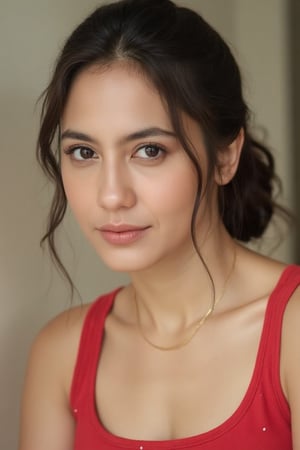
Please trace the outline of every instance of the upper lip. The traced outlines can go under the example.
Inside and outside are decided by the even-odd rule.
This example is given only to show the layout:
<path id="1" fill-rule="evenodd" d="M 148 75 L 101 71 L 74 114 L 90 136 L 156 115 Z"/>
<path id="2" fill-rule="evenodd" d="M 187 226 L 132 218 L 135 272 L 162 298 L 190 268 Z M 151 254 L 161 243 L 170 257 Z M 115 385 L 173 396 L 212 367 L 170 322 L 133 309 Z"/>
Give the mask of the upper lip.
<path id="1" fill-rule="evenodd" d="M 107 224 L 102 226 L 98 229 L 101 231 L 106 231 L 118 233 L 124 232 L 128 231 L 141 230 L 148 228 L 148 226 L 143 226 L 128 224 Z"/>

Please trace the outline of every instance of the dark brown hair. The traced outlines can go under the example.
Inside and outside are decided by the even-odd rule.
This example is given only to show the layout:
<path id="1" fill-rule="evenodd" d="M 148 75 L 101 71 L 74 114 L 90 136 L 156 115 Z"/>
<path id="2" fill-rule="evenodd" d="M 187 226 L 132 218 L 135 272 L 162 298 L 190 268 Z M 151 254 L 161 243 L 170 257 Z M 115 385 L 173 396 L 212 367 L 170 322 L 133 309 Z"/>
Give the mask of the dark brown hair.
<path id="1" fill-rule="evenodd" d="M 41 126 L 38 141 L 38 159 L 42 168 L 56 186 L 46 233 L 42 240 L 48 242 L 54 260 L 70 281 L 56 251 L 54 236 L 57 228 L 63 219 L 66 209 L 66 198 L 61 177 L 59 159 L 59 124 L 72 82 L 78 73 L 89 66 L 110 64 L 116 60 L 125 60 L 136 63 L 153 83 L 162 97 L 166 102 L 175 132 L 195 167 L 198 177 L 198 191 L 191 223 L 192 236 L 195 244 L 195 221 L 203 188 L 201 168 L 194 150 L 189 144 L 184 132 L 179 113 L 183 111 L 198 122 L 204 135 L 209 165 L 208 180 L 216 166 L 218 152 L 236 138 L 243 127 L 245 134 L 245 140 L 237 173 L 230 183 L 219 188 L 219 208 L 225 227 L 233 238 L 246 242 L 263 234 L 277 206 L 273 199 L 274 184 L 276 180 L 273 157 L 266 147 L 251 137 L 248 128 L 249 113 L 242 94 L 241 79 L 239 68 L 228 46 L 220 36 L 201 16 L 186 8 L 177 6 L 169 0 L 123 0 L 98 8 L 76 28 L 67 41 L 58 59 L 52 80 L 46 90 L 43 105 Z"/>

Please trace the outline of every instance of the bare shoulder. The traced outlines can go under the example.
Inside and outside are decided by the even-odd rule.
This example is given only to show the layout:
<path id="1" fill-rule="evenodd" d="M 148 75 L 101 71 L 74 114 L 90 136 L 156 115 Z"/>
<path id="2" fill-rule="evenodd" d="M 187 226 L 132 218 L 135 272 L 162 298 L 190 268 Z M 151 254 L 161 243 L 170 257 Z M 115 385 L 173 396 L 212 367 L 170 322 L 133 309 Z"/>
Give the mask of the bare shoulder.
<path id="1" fill-rule="evenodd" d="M 297 379 L 297 384 L 299 384 L 300 372 L 300 349 L 299 345 L 300 339 L 300 284 L 294 292 L 288 302 L 284 313 L 282 333 L 282 363 L 284 370 L 288 397 L 289 395 L 289 386 L 293 381 L 295 375 Z"/>
<path id="2" fill-rule="evenodd" d="M 300 386 L 299 382 L 300 376 L 300 301 L 300 286 L 298 286 L 291 297 L 286 307 L 284 315 L 282 333 L 281 356 L 281 363 L 282 385 L 291 410 L 292 431 L 293 439 L 293 449 L 300 449 L 300 430 L 299 426 L 300 420 Z"/>
<path id="3" fill-rule="evenodd" d="M 37 344 L 42 341 L 42 342 L 58 338 L 68 339 L 67 338 L 75 335 L 81 328 L 87 313 L 91 305 L 89 304 L 84 304 L 66 310 L 61 313 L 49 321 L 41 330 L 37 336 L 35 343 Z"/>
<path id="4" fill-rule="evenodd" d="M 294 336 L 300 336 L 300 284 L 295 290 L 291 296 L 287 304 L 284 315 L 283 324 L 283 331 L 282 329 L 283 337 L 283 344 L 286 343 L 288 344 L 287 348 L 293 348 L 294 344 L 296 345 L 298 352 L 299 350 L 299 344 L 300 340 L 294 343 Z"/>
<path id="5" fill-rule="evenodd" d="M 64 450 L 73 448 L 74 422 L 69 405 L 69 393 L 83 322 L 89 307 L 87 304 L 83 306 L 71 309 L 64 312 L 49 322 L 41 331 L 36 338 L 31 348 L 24 385 L 21 409 L 20 441 L 19 450 L 38 450 L 42 448 L 46 450 Z"/>
<path id="6" fill-rule="evenodd" d="M 90 306 L 90 303 L 68 309 L 49 321 L 41 330 L 36 337 L 33 343 L 31 351 L 30 360 L 42 360 L 43 365 L 50 366 L 55 360 L 55 367 L 60 370 L 60 377 L 65 389 L 68 391 L 70 384 L 79 344 L 83 323 Z"/>
<path id="7" fill-rule="evenodd" d="M 287 266 L 286 264 L 255 252 L 240 245 L 238 252 L 236 273 L 237 271 L 238 284 L 243 295 L 241 296 L 250 299 L 268 298 L 269 296 L 276 286 Z"/>

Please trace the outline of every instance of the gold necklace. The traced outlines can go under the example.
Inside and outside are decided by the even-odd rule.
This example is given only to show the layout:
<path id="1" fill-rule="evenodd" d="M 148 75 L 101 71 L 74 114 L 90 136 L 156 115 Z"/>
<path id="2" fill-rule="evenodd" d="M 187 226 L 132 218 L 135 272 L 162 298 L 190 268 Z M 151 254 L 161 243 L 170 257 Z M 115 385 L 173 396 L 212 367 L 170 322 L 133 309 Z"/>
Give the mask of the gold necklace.
<path id="1" fill-rule="evenodd" d="M 206 313 L 202 316 L 196 324 L 194 329 L 190 336 L 189 336 L 179 343 L 171 346 L 161 346 L 150 341 L 144 332 L 141 322 L 140 317 L 140 313 L 136 296 L 136 292 L 134 289 L 134 300 L 136 309 L 137 321 L 139 330 L 142 337 L 149 345 L 158 350 L 165 351 L 170 351 L 175 350 L 187 345 L 193 338 L 196 334 L 199 329 L 212 314 L 214 312 L 216 305 L 220 302 L 224 295 L 228 283 L 234 271 L 236 263 L 236 247 L 234 250 L 233 261 L 229 272 L 226 278 L 223 286 L 222 291 L 218 299 L 215 299 L 215 295 L 213 295 L 213 299 L 211 304 L 209 308 Z"/>

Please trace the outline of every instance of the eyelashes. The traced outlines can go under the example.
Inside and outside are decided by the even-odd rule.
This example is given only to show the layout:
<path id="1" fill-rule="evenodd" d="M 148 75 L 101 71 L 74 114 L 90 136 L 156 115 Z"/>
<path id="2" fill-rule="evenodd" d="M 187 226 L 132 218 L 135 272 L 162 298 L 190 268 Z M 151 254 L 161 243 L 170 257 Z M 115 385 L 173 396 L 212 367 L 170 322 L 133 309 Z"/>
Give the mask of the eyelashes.
<path id="1" fill-rule="evenodd" d="M 140 159 L 144 161 L 153 161 L 163 158 L 167 152 L 165 148 L 157 144 L 148 143 L 139 146 L 132 154 L 132 158 L 136 159 Z M 80 145 L 76 145 L 68 148 L 64 150 L 65 155 L 70 155 L 72 160 L 80 162 L 83 161 L 88 161 L 99 158 L 98 154 L 88 146 Z"/>
<path id="2" fill-rule="evenodd" d="M 64 150 L 64 153 L 71 156 L 73 160 L 80 161 L 86 161 L 92 159 L 96 159 L 97 155 L 95 151 L 86 146 L 73 146 Z"/>
<path id="3" fill-rule="evenodd" d="M 156 144 L 148 144 L 141 146 L 135 151 L 134 156 L 136 158 L 155 160 L 165 155 L 166 151 L 164 148 Z"/>

